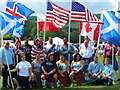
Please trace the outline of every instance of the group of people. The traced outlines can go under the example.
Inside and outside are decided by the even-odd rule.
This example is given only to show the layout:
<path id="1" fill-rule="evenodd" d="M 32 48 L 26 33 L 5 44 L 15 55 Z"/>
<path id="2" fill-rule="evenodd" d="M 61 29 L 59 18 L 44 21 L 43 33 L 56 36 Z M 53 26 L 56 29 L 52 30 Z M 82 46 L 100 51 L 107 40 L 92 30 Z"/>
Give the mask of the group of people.
<path id="1" fill-rule="evenodd" d="M 20 88 L 33 88 L 31 87 L 45 88 L 48 86 L 52 87 L 51 88 L 69 85 L 71 87 L 73 87 L 75 82 L 78 86 L 83 84 L 84 83 L 91 85 L 113 85 L 114 83 L 114 71 L 116 71 L 116 74 L 119 79 L 118 69 L 118 65 L 117 61 L 115 57 L 115 53 L 117 52 L 117 47 L 114 47 L 114 58 L 112 62 L 112 44 L 109 43 L 109 44 L 105 46 L 104 51 L 104 57 L 103 64 L 99 62 L 97 54 L 97 49 L 94 43 L 87 37 L 86 36 L 84 41 L 76 51 L 75 47 L 69 44 L 68 43 L 67 38 L 63 39 L 64 44 L 60 46 L 58 45 L 53 44 L 53 38 L 49 37 L 48 41 L 45 43 L 43 43 L 43 39 L 41 36 L 40 38 L 34 41 L 34 45 L 32 46 L 28 44 L 29 40 L 26 38 L 24 45 L 19 46 L 19 47 L 18 51 L 13 48 L 9 48 L 9 42 L 5 42 L 5 43 L 4 47 L 0 48 L 0 59 L 2 67 L 2 72 L 3 80 L 2 82 L 3 88 L 8 88 L 8 77 L 9 75 L 9 79 L 10 87 L 19 89 Z"/>

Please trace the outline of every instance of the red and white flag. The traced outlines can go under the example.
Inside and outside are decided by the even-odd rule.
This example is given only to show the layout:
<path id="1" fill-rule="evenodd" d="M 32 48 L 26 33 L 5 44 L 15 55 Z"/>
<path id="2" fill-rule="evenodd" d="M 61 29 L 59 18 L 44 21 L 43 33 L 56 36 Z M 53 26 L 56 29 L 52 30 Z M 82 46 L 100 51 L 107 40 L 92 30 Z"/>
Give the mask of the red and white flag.
<path id="1" fill-rule="evenodd" d="M 16 37 L 15 40 L 16 40 L 15 44 L 16 46 L 16 50 L 18 50 L 20 45 L 21 45 L 21 38 L 20 37 Z"/>
<path id="2" fill-rule="evenodd" d="M 47 10 L 46 21 L 52 21 L 54 26 L 57 28 L 63 28 L 61 27 L 65 26 L 66 22 L 67 24 L 68 18 L 68 13 L 69 15 L 70 11 L 66 10 L 59 6 L 51 2 L 48 2 Z"/>
<path id="3" fill-rule="evenodd" d="M 92 40 L 98 40 L 99 35 L 100 33 L 99 34 L 100 30 L 100 24 L 96 23 L 84 22 L 80 22 L 80 34 L 83 36 L 87 36 Z"/>
<path id="4" fill-rule="evenodd" d="M 59 28 L 56 28 L 51 21 L 47 22 L 46 22 L 45 16 L 41 13 L 38 13 L 37 16 L 38 30 L 39 31 L 44 31 L 45 28 L 45 32 L 46 31 L 59 32 Z M 46 23 L 46 24 L 45 26 L 45 21 Z"/>

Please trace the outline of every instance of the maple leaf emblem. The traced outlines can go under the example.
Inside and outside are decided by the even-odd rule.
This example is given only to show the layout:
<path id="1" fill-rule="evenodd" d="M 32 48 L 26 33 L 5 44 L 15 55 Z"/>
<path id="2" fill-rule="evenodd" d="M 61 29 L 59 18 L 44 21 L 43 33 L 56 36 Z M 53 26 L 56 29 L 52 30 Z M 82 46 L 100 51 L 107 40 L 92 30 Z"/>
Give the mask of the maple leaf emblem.
<path id="1" fill-rule="evenodd" d="M 92 31 L 92 26 L 91 28 L 89 23 L 88 22 L 85 26 L 86 30 L 87 33 Z"/>

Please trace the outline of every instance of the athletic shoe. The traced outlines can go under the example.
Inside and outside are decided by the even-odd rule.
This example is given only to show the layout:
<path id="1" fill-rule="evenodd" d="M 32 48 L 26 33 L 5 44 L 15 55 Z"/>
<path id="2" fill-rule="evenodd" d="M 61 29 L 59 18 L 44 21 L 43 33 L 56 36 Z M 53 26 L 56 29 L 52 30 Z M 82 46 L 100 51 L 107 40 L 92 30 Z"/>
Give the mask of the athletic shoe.
<path id="1" fill-rule="evenodd" d="M 74 85 L 75 84 L 70 84 L 70 87 L 73 87 Z"/>

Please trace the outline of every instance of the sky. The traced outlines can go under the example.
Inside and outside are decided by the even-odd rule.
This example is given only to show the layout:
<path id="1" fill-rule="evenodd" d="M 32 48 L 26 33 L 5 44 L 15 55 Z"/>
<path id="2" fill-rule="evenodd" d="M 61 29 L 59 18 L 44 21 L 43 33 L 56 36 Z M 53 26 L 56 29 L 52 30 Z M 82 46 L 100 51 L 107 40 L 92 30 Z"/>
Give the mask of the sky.
<path id="1" fill-rule="evenodd" d="M 80 3 L 85 5 L 91 12 L 96 13 L 101 13 L 103 8 L 105 10 L 108 11 L 112 10 L 114 11 L 118 10 L 118 2 L 120 2 L 120 0 L 74 0 Z M 37 13 L 41 13 L 45 14 L 46 10 L 46 1 L 48 0 L 15 0 L 25 5 L 36 12 L 33 14 L 31 15 L 36 15 Z M 70 1 L 72 0 L 49 0 L 52 2 L 60 6 L 65 9 L 70 10 L 70 5 L 71 5 Z M 6 1 L 8 0 L 0 0 L 0 10 L 3 11 L 4 11 L 6 6 Z"/>

